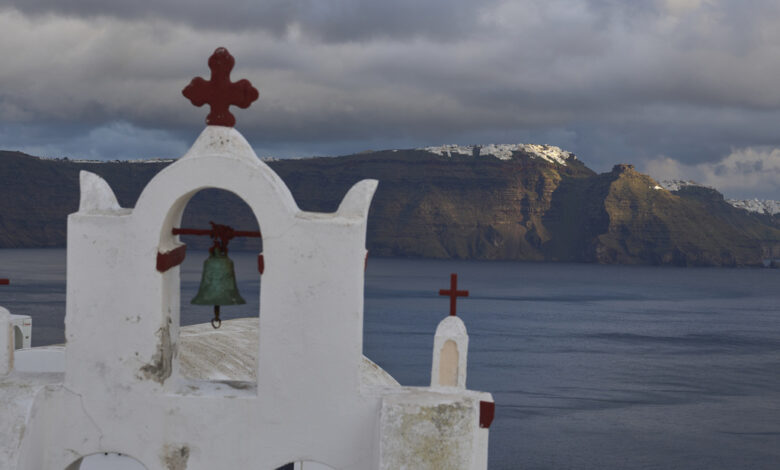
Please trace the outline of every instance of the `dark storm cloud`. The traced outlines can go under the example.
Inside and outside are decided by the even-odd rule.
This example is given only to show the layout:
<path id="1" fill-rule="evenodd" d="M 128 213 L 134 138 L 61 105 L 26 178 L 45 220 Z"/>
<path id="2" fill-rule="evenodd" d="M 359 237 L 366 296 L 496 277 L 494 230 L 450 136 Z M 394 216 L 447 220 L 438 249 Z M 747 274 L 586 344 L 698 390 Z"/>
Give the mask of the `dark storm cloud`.
<path id="1" fill-rule="evenodd" d="M 490 5 L 490 1 L 475 2 L 470 0 L 404 0 L 382 1 L 348 0 L 282 0 L 223 2 L 200 0 L 148 0 L 126 1 L 86 0 L 11 0 L 0 3 L 31 15 L 57 14 L 78 17 L 106 16 L 130 20 L 165 19 L 203 29 L 230 31 L 263 29 L 279 36 L 286 34 L 290 28 L 299 29 L 316 38 L 328 41 L 348 41 L 384 37 L 406 38 L 417 35 L 445 39 L 469 35 L 476 27 L 480 11 Z"/>
<path id="2" fill-rule="evenodd" d="M 260 100 L 248 110 L 236 110 L 240 129 L 262 154 L 286 155 L 341 154 L 372 148 L 398 148 L 446 143 L 528 142 L 556 144 L 576 153 L 591 166 L 602 171 L 619 162 L 635 162 L 640 168 L 701 173 L 706 179 L 757 167 L 755 162 L 776 157 L 770 150 L 780 146 L 780 60 L 780 1 L 754 0 L 748 4 L 734 0 L 572 0 L 387 2 L 348 0 L 339 1 L 231 2 L 225 6 L 210 2 L 27 1 L 0 2 L 0 58 L 0 122 L 18 131 L 3 133 L 4 147 L 62 150 L 105 158 L 130 155 L 155 156 L 187 146 L 207 111 L 193 108 L 178 93 L 194 75 L 208 75 L 206 59 L 216 46 L 227 46 L 237 58 L 234 79 L 249 78 L 260 89 Z M 63 128 L 74 129 L 72 139 L 56 137 Z"/>

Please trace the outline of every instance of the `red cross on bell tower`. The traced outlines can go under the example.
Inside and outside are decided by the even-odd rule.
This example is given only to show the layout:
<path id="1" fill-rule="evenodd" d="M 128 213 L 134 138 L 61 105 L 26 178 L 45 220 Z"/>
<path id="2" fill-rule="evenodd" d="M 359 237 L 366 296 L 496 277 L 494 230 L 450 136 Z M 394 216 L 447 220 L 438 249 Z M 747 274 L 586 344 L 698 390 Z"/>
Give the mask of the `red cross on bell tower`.
<path id="1" fill-rule="evenodd" d="M 193 78 L 189 85 L 182 90 L 182 94 L 198 107 L 208 103 L 211 109 L 206 119 L 207 125 L 233 127 L 236 121 L 234 116 L 229 111 L 229 106 L 233 105 L 243 108 L 248 108 L 259 96 L 258 90 L 245 78 L 236 82 L 230 82 L 230 73 L 235 63 L 233 56 L 225 48 L 221 47 L 216 49 L 208 61 L 208 65 L 211 70 L 211 79 L 207 81 L 200 77 Z"/>
<path id="2" fill-rule="evenodd" d="M 449 290 L 445 290 L 443 289 L 439 290 L 439 295 L 444 296 L 450 296 L 450 316 L 456 316 L 456 303 L 458 297 L 467 297 L 470 293 L 466 290 L 457 290 L 457 274 L 452 272 L 451 277 L 451 285 Z"/>

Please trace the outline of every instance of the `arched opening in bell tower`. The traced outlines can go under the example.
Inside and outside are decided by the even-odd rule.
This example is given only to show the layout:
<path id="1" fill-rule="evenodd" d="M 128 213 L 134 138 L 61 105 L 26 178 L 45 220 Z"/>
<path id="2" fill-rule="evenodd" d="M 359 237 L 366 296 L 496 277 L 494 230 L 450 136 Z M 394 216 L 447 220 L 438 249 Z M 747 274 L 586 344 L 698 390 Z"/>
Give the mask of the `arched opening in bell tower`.
<path id="1" fill-rule="evenodd" d="M 254 213 L 244 200 L 232 192 L 213 188 L 198 190 L 183 207 L 180 223 L 173 225 L 177 229 L 208 232 L 216 226 L 229 227 L 237 236 L 226 241 L 208 234 L 182 233 L 178 235 L 180 243 L 186 244 L 186 257 L 179 267 L 179 329 L 177 361 L 180 375 L 189 379 L 256 382 L 256 368 L 259 334 L 259 306 L 261 273 L 264 263 L 262 257 L 262 239 L 255 236 L 239 236 L 243 232 L 260 233 L 260 228 Z"/>
<path id="2" fill-rule="evenodd" d="M 22 349 L 24 346 L 24 335 L 20 327 L 16 325 L 14 325 L 14 349 L 19 350 L 17 349 Z"/>
<path id="3" fill-rule="evenodd" d="M 136 459 L 124 454 L 113 452 L 100 453 L 92 454 L 78 459 L 65 468 L 65 470 L 148 470 L 146 466 Z"/>
<path id="4" fill-rule="evenodd" d="M 230 192 L 218 189 L 211 188 L 198 191 L 185 206 L 180 228 L 211 229 L 211 223 L 227 226 L 237 231 L 260 232 L 259 225 L 249 206 L 238 196 Z M 247 304 L 229 305 L 222 306 L 221 316 L 223 320 L 258 316 L 259 302 L 259 285 L 258 254 L 262 252 L 262 238 L 237 236 L 228 242 L 228 256 L 233 262 L 238 290 Z M 208 235 L 199 236 L 182 233 L 180 240 L 187 245 L 187 256 L 182 266 L 181 281 L 181 326 L 208 323 L 212 318 L 213 310 L 204 305 L 196 305 L 189 303 L 201 286 L 203 263 L 208 259 L 214 240 Z"/>

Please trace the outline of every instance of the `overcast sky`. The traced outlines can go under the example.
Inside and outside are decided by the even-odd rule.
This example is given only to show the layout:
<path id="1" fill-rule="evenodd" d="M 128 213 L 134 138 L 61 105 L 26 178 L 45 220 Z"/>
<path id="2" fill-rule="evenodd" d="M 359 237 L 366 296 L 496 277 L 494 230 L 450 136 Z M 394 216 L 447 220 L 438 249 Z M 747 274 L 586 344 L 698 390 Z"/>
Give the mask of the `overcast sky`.
<path id="1" fill-rule="evenodd" d="M 407 148 L 448 143 L 547 143 L 572 151 L 591 168 L 604 172 L 616 163 L 632 163 L 657 178 L 692 178 L 716 187 L 728 196 L 780 199 L 780 2 L 774 0 L 322 0 L 216 1 L 212 0 L 0 0 L 0 149 L 14 149 L 41 156 L 103 159 L 174 158 L 182 155 L 202 129 L 207 109 L 192 107 L 179 91 L 195 76 L 209 76 L 206 60 L 217 46 L 226 46 L 236 58 L 233 79 L 247 78 L 260 90 L 260 99 L 247 110 L 233 109 L 240 129 L 261 156 L 340 155 L 370 149 Z"/>

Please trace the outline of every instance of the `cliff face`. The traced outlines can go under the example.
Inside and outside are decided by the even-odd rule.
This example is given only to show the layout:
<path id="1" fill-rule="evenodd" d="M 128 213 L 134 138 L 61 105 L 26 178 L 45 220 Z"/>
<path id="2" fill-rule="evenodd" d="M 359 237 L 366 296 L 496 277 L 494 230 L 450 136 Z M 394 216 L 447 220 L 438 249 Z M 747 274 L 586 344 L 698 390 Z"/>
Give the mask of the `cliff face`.
<path id="1" fill-rule="evenodd" d="M 43 160 L 17 152 L 0 152 L 0 248 L 53 247 L 66 245 L 67 215 L 78 210 L 79 202 L 79 171 L 83 169 L 99 174 L 109 181 L 121 205 L 132 208 L 143 187 L 166 164 L 160 163 L 129 164 L 125 163 L 79 163 L 66 160 Z"/>
<path id="2" fill-rule="evenodd" d="M 452 153 L 443 155 L 424 150 L 374 152 L 343 157 L 277 161 L 269 163 L 288 185 L 302 210 L 333 212 L 350 186 L 365 177 L 381 180 L 369 216 L 368 247 L 373 256 L 391 256 L 499 260 L 538 260 L 638 264 L 710 265 L 756 265 L 780 249 L 780 223 L 772 216 L 752 214 L 729 205 L 718 192 L 700 187 L 686 187 L 674 192 L 658 189 L 656 181 L 635 171 L 631 165 L 618 165 L 610 173 L 596 174 L 573 157 L 560 164 L 517 150 L 510 159 Z M 88 163 L 42 160 L 16 153 L 0 152 L 0 247 L 64 246 L 66 215 L 78 208 L 78 171 L 84 169 L 102 175 L 114 189 L 122 206 L 132 207 L 142 188 L 166 163 Z M 197 194 L 186 210 L 183 226 L 206 226 L 210 219 L 252 231 L 258 225 L 242 201 L 228 193 L 210 190 Z M 250 240 L 233 248 L 259 249 Z M 205 246 L 206 240 L 189 240 L 185 242 Z"/>
<path id="3" fill-rule="evenodd" d="M 562 178 L 594 175 L 577 160 L 566 166 L 556 166 L 523 156 L 506 161 L 488 157 L 445 157 L 422 151 L 385 151 L 357 156 L 274 162 L 274 168 L 291 188 L 301 207 L 308 210 L 333 211 L 351 184 L 363 178 L 376 178 L 381 182 L 371 207 L 368 231 L 369 249 L 373 255 L 471 259 L 510 259 L 543 260 L 541 245 L 552 237 L 542 221 L 543 214 L 549 210 L 552 195 Z"/>
<path id="4" fill-rule="evenodd" d="M 550 259 L 580 260 L 611 264 L 639 264 L 701 266 L 727 266 L 758 265 L 762 259 L 769 258 L 780 249 L 780 233 L 775 218 L 750 213 L 732 206 L 716 190 L 697 186 L 685 186 L 676 191 L 663 190 L 652 178 L 636 171 L 632 165 L 616 165 L 611 172 L 580 180 L 565 181 L 553 197 L 553 210 L 548 214 L 547 223 L 550 229 L 561 235 L 547 246 L 547 254 Z"/>
<path id="5" fill-rule="evenodd" d="M 756 264 L 762 258 L 762 247 L 766 244 L 777 244 L 778 232 L 743 210 L 737 209 L 726 202 L 721 194 L 708 188 L 689 186 L 674 192 L 656 188 L 657 183 L 649 177 L 639 173 L 629 166 L 617 166 L 606 178 L 609 185 L 603 205 L 610 221 L 606 231 L 596 236 L 595 259 L 602 263 L 623 263 L 694 265 L 717 265 L 730 266 Z"/>

